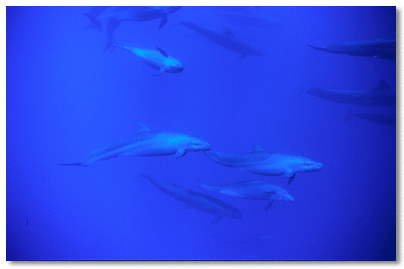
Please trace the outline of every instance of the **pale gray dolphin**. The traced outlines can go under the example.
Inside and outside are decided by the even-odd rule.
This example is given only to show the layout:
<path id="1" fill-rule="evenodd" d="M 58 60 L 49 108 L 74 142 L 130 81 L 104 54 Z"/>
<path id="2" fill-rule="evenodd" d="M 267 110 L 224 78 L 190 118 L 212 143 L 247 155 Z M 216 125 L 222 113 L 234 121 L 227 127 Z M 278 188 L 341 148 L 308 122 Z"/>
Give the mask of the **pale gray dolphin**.
<path id="1" fill-rule="evenodd" d="M 113 45 L 124 49 L 130 52 L 136 56 L 142 61 L 151 67 L 158 70 L 153 76 L 158 76 L 165 72 L 170 73 L 177 73 L 181 72 L 184 68 L 183 64 L 176 59 L 169 55 L 162 49 L 158 48 L 157 47 L 158 51 L 152 50 L 142 49 L 131 47 L 122 46 L 115 44 Z"/>
<path id="2" fill-rule="evenodd" d="M 230 205 L 220 200 L 210 196 L 184 188 L 171 182 L 142 173 L 141 176 L 150 180 L 151 184 L 152 183 L 161 190 L 173 197 L 179 200 L 189 206 L 194 208 L 211 214 L 218 215 L 218 217 L 214 219 L 213 223 L 217 222 L 221 220 L 223 216 L 233 218 L 241 219 L 242 215 L 237 209 Z"/>
<path id="3" fill-rule="evenodd" d="M 269 200 L 269 201 L 265 209 L 266 210 L 271 206 L 274 200 L 294 201 L 294 198 L 287 191 L 280 187 L 265 182 L 257 181 L 244 181 L 240 182 L 219 184 L 213 183 L 214 184 L 199 183 L 200 187 L 209 190 L 213 190 L 226 195 L 242 198 L 248 199 L 259 200 Z"/>
<path id="4" fill-rule="evenodd" d="M 288 185 L 292 182 L 297 172 L 310 172 L 322 170 L 323 166 L 322 164 L 301 156 L 296 156 L 277 153 L 272 153 L 265 151 L 260 147 L 253 143 L 253 150 L 249 152 L 234 154 L 230 154 L 219 152 L 205 152 L 206 155 L 213 161 L 219 164 L 230 167 L 235 167 L 255 174 L 269 176 L 277 176 L 288 177 L 289 179 Z"/>
<path id="5" fill-rule="evenodd" d="M 374 106 L 394 106 L 396 103 L 396 93 L 395 89 L 391 89 L 384 80 L 381 80 L 376 88 L 365 90 L 357 90 L 353 91 L 347 90 L 337 90 L 317 88 L 313 89 L 304 90 L 303 93 L 308 93 L 314 96 L 325 99 L 335 102 L 342 103 L 346 103 L 359 105 Z"/>
<path id="6" fill-rule="evenodd" d="M 174 158 L 179 158 L 183 156 L 188 152 L 205 151 L 210 149 L 210 145 L 206 142 L 198 138 L 184 134 L 152 131 L 143 124 L 142 123 L 138 123 L 141 129 L 134 135 L 104 147 L 99 148 L 89 153 L 80 163 L 64 164 L 59 165 L 77 165 L 86 166 L 95 162 L 123 156 L 129 156 L 133 155 L 138 156 L 161 156 L 174 155 Z"/>
<path id="7" fill-rule="evenodd" d="M 247 55 L 251 55 L 262 56 L 262 52 L 259 51 L 251 47 L 249 44 L 234 36 L 230 29 L 228 29 L 225 31 L 220 31 L 207 28 L 198 25 L 192 22 L 182 21 L 181 24 L 186 27 L 199 33 L 211 40 L 215 43 L 227 49 L 235 52 L 241 54 L 240 60 Z"/>
<path id="8" fill-rule="evenodd" d="M 353 56 L 378 57 L 378 58 L 396 60 L 396 39 L 384 40 L 376 39 L 378 40 L 360 41 L 351 41 L 332 45 L 324 46 L 314 46 L 308 45 L 311 47 L 318 50 L 321 50 L 337 54 L 345 54 Z"/>
<path id="9" fill-rule="evenodd" d="M 349 121 L 352 117 L 354 117 L 368 121 L 374 122 L 386 125 L 395 126 L 396 126 L 396 115 L 394 114 L 384 114 L 364 113 L 356 113 L 350 109 L 348 109 L 345 116 L 343 124 Z"/>

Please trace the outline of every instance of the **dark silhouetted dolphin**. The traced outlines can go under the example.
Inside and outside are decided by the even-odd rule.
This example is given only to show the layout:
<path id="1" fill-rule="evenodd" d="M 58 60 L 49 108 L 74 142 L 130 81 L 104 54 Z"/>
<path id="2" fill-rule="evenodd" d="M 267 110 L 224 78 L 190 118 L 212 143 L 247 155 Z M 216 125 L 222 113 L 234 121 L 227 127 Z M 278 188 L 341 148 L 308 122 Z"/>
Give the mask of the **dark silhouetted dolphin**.
<path id="1" fill-rule="evenodd" d="M 221 220 L 223 216 L 233 218 L 241 219 L 242 215 L 237 209 L 230 205 L 222 201 L 210 196 L 184 188 L 173 183 L 142 173 L 141 175 L 147 179 L 161 190 L 173 197 L 179 200 L 189 206 L 194 208 L 211 214 L 218 215 L 218 217 L 214 219 L 213 223 L 217 222 Z"/>
<path id="2" fill-rule="evenodd" d="M 112 7 L 104 7 L 92 8 L 89 13 L 85 13 L 83 14 L 89 18 L 92 25 L 96 25 L 101 31 L 101 21 L 106 21 L 105 31 L 107 35 L 108 41 L 104 51 L 112 46 L 113 42 L 113 34 L 116 29 L 122 22 L 127 21 L 145 21 L 157 19 L 161 18 L 159 29 L 163 27 L 167 22 L 167 15 L 168 15 L 180 9 L 182 7 L 174 6 L 114 6 Z"/>
<path id="3" fill-rule="evenodd" d="M 182 7 L 176 6 L 115 6 L 107 7 L 98 6 L 96 7 L 92 7 L 88 13 L 83 14 L 88 17 L 92 23 L 98 24 L 102 21 L 107 21 L 107 33 L 112 34 L 122 21 L 145 21 L 157 19 L 161 18 L 161 22 L 159 28 L 163 27 L 167 22 L 167 16 L 172 13 L 177 11 Z"/>
<path id="4" fill-rule="evenodd" d="M 374 122 L 386 125 L 395 126 L 396 126 L 396 115 L 394 114 L 384 114 L 364 113 L 356 113 L 350 109 L 348 109 L 345 116 L 343 124 L 349 121 L 352 117 L 354 117 L 368 121 Z"/>
<path id="5" fill-rule="evenodd" d="M 170 73 L 177 73 L 181 72 L 184 68 L 183 64 L 173 57 L 168 55 L 163 49 L 157 48 L 159 51 L 142 49 L 131 47 L 122 46 L 115 44 L 113 45 L 122 48 L 131 52 L 132 53 L 149 66 L 155 69 L 159 70 L 153 76 L 158 76 L 165 72 Z"/>
<path id="6" fill-rule="evenodd" d="M 309 45 L 311 47 L 318 50 L 321 50 L 337 54 L 345 54 L 353 56 L 378 57 L 378 58 L 396 60 L 396 39 L 387 40 L 383 40 L 377 39 L 378 40 L 362 41 L 353 41 L 331 45 L 318 47 Z"/>
<path id="7" fill-rule="evenodd" d="M 266 28 L 278 26 L 280 25 L 279 23 L 272 21 L 267 18 L 263 16 L 261 16 L 251 12 L 231 12 L 224 10 L 214 9 L 214 13 L 218 16 L 225 20 L 237 23 L 241 25 L 250 27 L 255 28 Z"/>
<path id="8" fill-rule="evenodd" d="M 266 210 L 271 206 L 274 200 L 294 201 L 294 199 L 287 191 L 280 187 L 265 182 L 255 181 L 245 181 L 241 182 L 231 183 L 217 184 L 213 184 L 199 183 L 200 187 L 209 190 L 213 190 L 221 193 L 226 195 L 249 199 L 258 200 L 269 200 L 269 201 L 265 209 Z"/>
<path id="9" fill-rule="evenodd" d="M 129 156 L 133 155 L 138 156 L 161 156 L 174 155 L 174 158 L 179 158 L 183 156 L 188 152 L 204 151 L 210 149 L 210 145 L 206 142 L 198 138 L 191 136 L 178 133 L 160 132 L 152 131 L 143 124 L 141 123 L 137 124 L 142 128 L 134 135 L 104 147 L 98 148 L 87 155 L 80 163 L 64 164 L 59 165 L 75 165 L 86 166 L 95 162 L 123 156 Z"/>
<path id="10" fill-rule="evenodd" d="M 394 106 L 396 103 L 396 93 L 395 89 L 391 89 L 384 80 L 381 80 L 376 88 L 365 90 L 356 91 L 340 90 L 324 89 L 320 88 L 304 90 L 303 92 L 305 92 L 317 97 L 340 103 L 345 103 L 361 105 L 372 106 Z"/>
<path id="11" fill-rule="evenodd" d="M 292 182 L 297 172 L 310 172 L 322 170 L 323 166 L 322 164 L 301 156 L 296 156 L 277 153 L 272 153 L 265 151 L 260 147 L 253 143 L 253 150 L 249 152 L 234 154 L 230 154 L 219 152 L 205 152 L 206 155 L 213 161 L 219 164 L 230 167 L 235 167 L 255 174 L 269 176 L 277 176 L 288 177 L 289 179 L 288 185 Z"/>
<path id="12" fill-rule="evenodd" d="M 247 55 L 251 55 L 262 56 L 263 54 L 259 51 L 251 47 L 249 44 L 234 36 L 230 29 L 228 29 L 225 32 L 211 29 L 200 26 L 192 22 L 182 21 L 181 24 L 186 27 L 199 33 L 211 40 L 215 43 L 227 49 L 235 52 L 241 54 L 240 60 Z"/>

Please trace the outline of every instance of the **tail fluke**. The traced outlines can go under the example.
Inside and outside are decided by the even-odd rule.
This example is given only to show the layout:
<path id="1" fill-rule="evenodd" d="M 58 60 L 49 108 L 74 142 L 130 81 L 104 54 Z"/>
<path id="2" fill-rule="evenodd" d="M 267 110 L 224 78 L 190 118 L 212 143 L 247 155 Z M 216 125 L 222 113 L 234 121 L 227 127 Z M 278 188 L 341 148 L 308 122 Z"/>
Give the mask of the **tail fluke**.
<path id="1" fill-rule="evenodd" d="M 117 45 L 115 45 L 115 43 L 112 38 L 108 38 L 108 40 L 105 47 L 104 48 L 103 52 L 108 51 L 106 50 L 110 49 L 110 54 Z"/>
<path id="2" fill-rule="evenodd" d="M 317 50 L 323 50 L 324 52 L 325 48 L 326 47 L 318 47 L 310 45 L 308 45 L 308 46 Z"/>
<path id="3" fill-rule="evenodd" d="M 164 16 L 161 20 L 160 24 L 158 29 L 161 29 L 165 24 L 166 26 L 167 20 L 167 16 Z"/>
<path id="4" fill-rule="evenodd" d="M 88 19 L 89 17 L 90 23 L 86 28 L 83 29 L 92 28 L 97 28 L 101 31 L 102 30 L 101 27 L 101 22 L 98 20 L 92 15 L 88 13 L 83 13 L 83 15 L 85 15 Z"/>

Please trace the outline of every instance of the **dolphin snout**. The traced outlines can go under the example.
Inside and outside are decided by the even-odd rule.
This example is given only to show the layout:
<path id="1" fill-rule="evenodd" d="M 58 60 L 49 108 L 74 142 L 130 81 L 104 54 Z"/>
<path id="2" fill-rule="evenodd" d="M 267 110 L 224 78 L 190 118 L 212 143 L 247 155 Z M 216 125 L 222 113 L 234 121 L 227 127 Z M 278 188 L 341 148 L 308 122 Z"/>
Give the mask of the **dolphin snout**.
<path id="1" fill-rule="evenodd" d="M 294 197 L 289 194 L 286 196 L 287 200 L 287 201 L 294 202 L 295 198 L 294 200 Z"/>
<path id="2" fill-rule="evenodd" d="M 323 169 L 323 167 L 322 163 L 314 163 L 313 166 L 316 171 L 319 171 Z"/>
<path id="3" fill-rule="evenodd" d="M 211 149 L 211 145 L 208 143 L 206 142 L 202 144 L 201 149 L 201 150 L 206 151 L 210 150 Z"/>
<path id="4" fill-rule="evenodd" d="M 178 73 L 183 71 L 184 70 L 184 66 L 181 62 L 177 67 L 178 71 Z"/>

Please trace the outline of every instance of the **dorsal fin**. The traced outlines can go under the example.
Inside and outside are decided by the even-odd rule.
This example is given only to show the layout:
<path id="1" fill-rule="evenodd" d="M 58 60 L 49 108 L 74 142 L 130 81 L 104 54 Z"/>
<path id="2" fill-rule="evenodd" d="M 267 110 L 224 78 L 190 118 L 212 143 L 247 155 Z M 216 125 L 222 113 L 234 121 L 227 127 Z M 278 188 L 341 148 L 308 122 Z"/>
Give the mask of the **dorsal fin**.
<path id="1" fill-rule="evenodd" d="M 389 90 L 390 88 L 385 80 L 380 80 L 379 84 L 375 89 L 379 91 L 382 90 Z"/>
<path id="2" fill-rule="evenodd" d="M 263 151 L 265 150 L 256 144 L 254 143 L 252 144 L 253 146 L 253 150 L 251 151 Z"/>
<path id="3" fill-rule="evenodd" d="M 168 54 L 162 49 L 158 47 L 156 47 L 164 57 L 168 58 Z"/>
<path id="4" fill-rule="evenodd" d="M 229 28 L 226 28 L 226 32 L 225 33 L 230 36 L 234 36 L 232 32 Z"/>
<path id="5" fill-rule="evenodd" d="M 139 128 L 139 131 L 136 133 L 146 132 L 151 131 L 145 124 L 138 122 L 137 124 Z"/>

